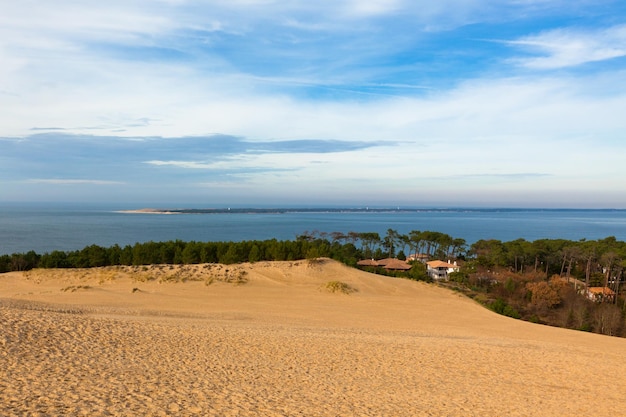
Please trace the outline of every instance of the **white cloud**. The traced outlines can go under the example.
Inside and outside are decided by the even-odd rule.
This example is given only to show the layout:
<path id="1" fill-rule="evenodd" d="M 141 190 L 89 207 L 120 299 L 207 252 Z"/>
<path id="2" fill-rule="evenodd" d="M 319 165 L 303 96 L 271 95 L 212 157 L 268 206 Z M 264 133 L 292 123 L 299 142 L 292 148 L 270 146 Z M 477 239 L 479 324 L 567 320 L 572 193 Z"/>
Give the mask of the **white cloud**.
<path id="1" fill-rule="evenodd" d="M 149 165 L 160 166 L 168 166 L 187 169 L 209 169 L 213 168 L 213 164 L 194 161 L 168 161 L 154 160 L 153 160 L 143 162 Z"/>
<path id="2" fill-rule="evenodd" d="M 555 69 L 576 66 L 591 62 L 601 61 L 626 56 L 626 25 L 619 25 L 604 29 L 587 30 L 567 29 L 560 29 L 547 31 L 539 34 L 522 38 L 507 43 L 518 47 L 538 56 L 523 58 L 518 58 L 512 61 L 529 69 Z"/>
<path id="3" fill-rule="evenodd" d="M 454 33 L 436 45 L 442 52 L 421 49 L 425 36 L 474 22 L 503 22 L 518 9 L 531 14 L 570 3 L 559 1 L 510 1 L 498 3 L 469 0 L 449 0 L 425 3 L 399 0 L 294 2 L 242 0 L 232 1 L 141 1 L 76 2 L 63 0 L 34 8 L 26 2 L 8 2 L 0 18 L 0 105 L 3 109 L 0 138 L 28 136 L 34 128 L 56 127 L 68 133 L 136 137 L 163 137 L 197 136 L 221 133 L 256 141 L 312 139 L 379 142 L 391 141 L 403 144 L 334 154 L 244 154 L 214 161 L 201 154 L 196 161 L 187 154 L 146 156 L 141 168 L 162 172 L 178 169 L 194 170 L 198 184 L 223 184 L 223 177 L 246 181 L 252 191 L 269 188 L 297 193 L 305 189 L 321 193 L 330 188 L 339 196 L 355 187 L 372 186 L 380 193 L 405 193 L 408 185 L 430 193 L 466 193 L 466 187 L 482 185 L 491 192 L 562 189 L 565 181 L 602 189 L 619 188 L 621 157 L 626 151 L 622 136 L 626 128 L 623 111 L 626 106 L 625 73 L 617 69 L 552 78 L 531 70 L 518 78 L 507 77 L 510 65 L 467 75 L 462 61 L 449 80 L 431 85 L 421 79 L 422 73 L 448 59 L 447 43 L 457 41 Z M 605 29 L 557 29 L 517 38 L 507 44 L 530 54 L 514 63 L 532 70 L 567 68 L 626 55 L 626 24 Z M 73 179 L 34 179 L 30 185 L 113 185 L 119 182 Z M 421 54 L 438 56 L 417 66 Z M 209 171 L 221 173 L 221 178 L 209 178 Z M 518 173 L 540 173 L 546 176 L 522 176 Z M 191 173 L 178 176 L 187 181 Z"/>
<path id="4" fill-rule="evenodd" d="M 350 0 L 344 3 L 344 9 L 347 13 L 359 16 L 385 15 L 393 12 L 397 12 L 403 4 L 403 0 L 372 0 L 366 1 L 354 0 Z"/>
<path id="5" fill-rule="evenodd" d="M 30 179 L 23 182 L 31 184 L 58 185 L 120 185 L 125 184 L 125 182 L 115 181 L 98 180 L 86 179 Z"/>
<path id="6" fill-rule="evenodd" d="M 125 41 L 133 40 L 142 35 L 153 35 L 173 29 L 176 25 L 168 16 L 165 9 L 157 7 L 147 7 L 153 3 L 144 1 L 130 3 L 112 0 L 107 2 L 90 1 L 86 2 L 59 1 L 52 5 L 39 4 L 36 8 L 29 2 L 13 2 L 3 5 L 3 13 L 0 17 L 0 25 L 4 31 L 19 31 L 25 35 L 31 35 L 27 40 L 37 37 L 41 40 L 45 39 L 47 35 L 53 39 L 64 39 L 79 43 L 92 40 Z M 21 38 L 10 38 L 11 42 L 21 46 Z M 31 28 L 30 33 L 23 31 L 27 28 Z M 5 44 L 10 42 L 5 37 Z"/>

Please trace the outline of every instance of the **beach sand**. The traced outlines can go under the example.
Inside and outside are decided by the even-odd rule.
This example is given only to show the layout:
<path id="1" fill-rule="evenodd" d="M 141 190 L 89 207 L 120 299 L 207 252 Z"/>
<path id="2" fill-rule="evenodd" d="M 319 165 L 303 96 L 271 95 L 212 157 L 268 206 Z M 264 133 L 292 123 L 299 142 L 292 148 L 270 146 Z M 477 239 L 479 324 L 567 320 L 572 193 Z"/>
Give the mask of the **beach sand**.
<path id="1" fill-rule="evenodd" d="M 0 416 L 459 416 L 622 416 L 626 407 L 626 340 L 521 322 L 491 312 L 459 294 L 430 284 L 373 275 L 327 260 L 246 264 L 99 268 L 88 270 L 38 270 L 0 275 Z M 337 280 L 356 290 L 350 293 L 330 292 L 325 284 Z"/>

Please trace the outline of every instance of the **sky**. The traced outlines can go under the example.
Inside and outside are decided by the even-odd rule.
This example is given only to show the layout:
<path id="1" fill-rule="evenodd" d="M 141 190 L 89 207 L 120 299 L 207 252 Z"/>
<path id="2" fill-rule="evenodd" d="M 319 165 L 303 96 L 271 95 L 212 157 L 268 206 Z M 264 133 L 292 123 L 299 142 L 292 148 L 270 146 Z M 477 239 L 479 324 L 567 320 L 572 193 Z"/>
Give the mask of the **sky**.
<path id="1" fill-rule="evenodd" d="M 626 3 L 622 0 L 419 0 L 319 0 L 314 2 L 258 0 L 110 0 L 0 1 L 0 202 L 103 202 L 141 207 L 286 207 L 297 206 L 626 208 Z"/>

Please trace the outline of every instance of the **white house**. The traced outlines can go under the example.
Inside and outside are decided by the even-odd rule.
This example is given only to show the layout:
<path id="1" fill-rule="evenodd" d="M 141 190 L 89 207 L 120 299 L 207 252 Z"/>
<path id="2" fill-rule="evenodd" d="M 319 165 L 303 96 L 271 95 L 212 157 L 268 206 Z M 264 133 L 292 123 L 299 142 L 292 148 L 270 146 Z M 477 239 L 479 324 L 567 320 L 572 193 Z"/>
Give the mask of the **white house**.
<path id="1" fill-rule="evenodd" d="M 448 274 L 454 272 L 458 272 L 460 269 L 456 261 L 453 263 L 437 260 L 426 262 L 427 268 L 427 272 L 430 277 L 434 280 L 448 280 Z"/>

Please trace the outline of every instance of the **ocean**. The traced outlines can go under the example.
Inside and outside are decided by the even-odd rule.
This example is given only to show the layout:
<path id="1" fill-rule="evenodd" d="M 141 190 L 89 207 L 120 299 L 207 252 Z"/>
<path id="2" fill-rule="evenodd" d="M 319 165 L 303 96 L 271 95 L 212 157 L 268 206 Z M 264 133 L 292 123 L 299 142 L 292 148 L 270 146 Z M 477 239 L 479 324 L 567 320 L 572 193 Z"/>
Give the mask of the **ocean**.
<path id="1" fill-rule="evenodd" d="M 133 244 L 137 242 L 177 240 L 190 241 L 234 241 L 275 239 L 292 240 L 305 232 L 376 232 L 383 236 L 390 227 L 402 234 L 415 230 L 444 232 L 455 238 L 463 238 L 470 244 L 481 239 L 494 239 L 509 241 L 521 238 L 531 241 L 543 238 L 577 240 L 593 240 L 613 236 L 622 241 L 626 240 L 626 210 L 524 209 L 431 209 L 375 211 L 319 211 L 271 213 L 267 212 L 247 213 L 178 214 L 155 214 L 119 213 L 128 207 L 60 206 L 1 204 L 0 209 L 0 254 L 22 253 L 32 250 L 41 254 L 55 250 L 71 251 L 93 244 L 104 246 Z"/>

